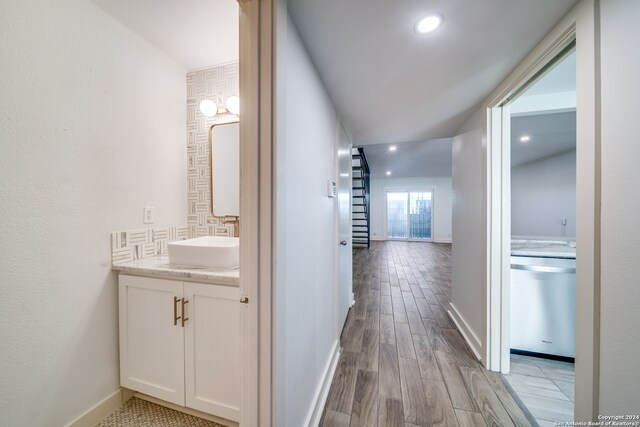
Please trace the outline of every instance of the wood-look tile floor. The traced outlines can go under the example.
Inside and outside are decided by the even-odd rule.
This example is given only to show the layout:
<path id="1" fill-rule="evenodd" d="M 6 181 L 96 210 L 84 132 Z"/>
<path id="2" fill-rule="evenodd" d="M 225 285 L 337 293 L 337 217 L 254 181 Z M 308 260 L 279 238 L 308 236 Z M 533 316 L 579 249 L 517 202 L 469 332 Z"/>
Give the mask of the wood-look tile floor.
<path id="1" fill-rule="evenodd" d="M 514 391 L 537 421 L 540 426 L 553 425 L 554 422 L 573 420 L 574 406 L 574 364 L 571 363 L 511 354 L 511 373 L 503 376 Z"/>
<path id="2" fill-rule="evenodd" d="M 342 351 L 320 425 L 326 427 L 350 427 L 481 426 L 527 426 L 531 425 L 498 374 L 484 369 L 474 356 L 446 312 L 451 295 L 451 245 L 407 242 L 372 242 L 371 248 L 353 250 L 353 287 L 357 302 L 350 310 L 341 337 Z"/>

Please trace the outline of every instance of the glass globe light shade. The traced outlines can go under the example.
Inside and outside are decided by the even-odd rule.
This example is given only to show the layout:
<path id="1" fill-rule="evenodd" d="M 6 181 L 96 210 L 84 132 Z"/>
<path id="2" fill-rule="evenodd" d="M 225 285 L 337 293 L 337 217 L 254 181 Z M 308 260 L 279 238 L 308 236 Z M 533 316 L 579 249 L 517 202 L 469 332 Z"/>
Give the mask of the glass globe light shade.
<path id="1" fill-rule="evenodd" d="M 199 106 L 199 107 L 202 114 L 208 117 L 212 117 L 216 115 L 218 111 L 216 104 L 213 101 L 206 99 L 202 101 L 201 102 Z"/>

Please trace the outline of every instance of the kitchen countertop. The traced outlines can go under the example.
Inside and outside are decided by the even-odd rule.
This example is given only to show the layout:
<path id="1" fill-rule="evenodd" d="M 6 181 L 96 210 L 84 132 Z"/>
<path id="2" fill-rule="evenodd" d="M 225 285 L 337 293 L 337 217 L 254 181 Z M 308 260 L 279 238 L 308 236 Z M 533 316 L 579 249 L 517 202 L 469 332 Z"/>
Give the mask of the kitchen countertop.
<path id="1" fill-rule="evenodd" d="M 576 253 L 575 242 L 550 240 L 534 240 L 512 239 L 511 244 L 511 256 L 518 256 L 552 258 L 576 259 Z"/>
<path id="2" fill-rule="evenodd" d="M 167 255 L 159 256 L 112 264 L 112 269 L 123 273 L 150 276 L 161 278 L 174 279 L 234 286 L 239 286 L 239 269 L 227 270 L 220 270 L 204 268 L 182 267 L 172 267 L 169 263 L 169 259 Z"/>

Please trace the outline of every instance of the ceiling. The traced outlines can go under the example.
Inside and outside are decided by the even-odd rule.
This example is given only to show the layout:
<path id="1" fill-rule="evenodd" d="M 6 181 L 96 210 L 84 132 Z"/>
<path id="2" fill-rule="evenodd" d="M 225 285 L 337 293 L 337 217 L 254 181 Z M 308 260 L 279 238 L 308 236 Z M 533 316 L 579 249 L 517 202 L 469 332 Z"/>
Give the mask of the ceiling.
<path id="1" fill-rule="evenodd" d="M 289 0 L 289 9 L 325 85 L 351 133 L 355 145 L 368 145 L 365 150 L 374 178 L 386 177 L 385 172 L 391 169 L 392 177 L 451 176 L 451 137 L 480 103 L 574 4 L 577 0 L 434 0 L 389 2 L 385 0 Z M 189 70 L 238 61 L 238 5 L 236 0 L 89 0 Z M 575 113 L 560 113 L 512 118 L 512 159 L 514 165 L 553 155 L 575 147 Z M 553 93 L 575 84 L 575 53 L 528 90 L 525 95 Z M 418 35 L 412 30 L 416 20 L 431 12 L 439 12 L 445 17 L 443 26 L 431 34 Z M 532 141 L 527 145 L 519 143 L 519 135 L 525 132 L 531 135 Z M 397 143 L 397 152 L 388 152 L 389 143 Z"/>
<path id="2" fill-rule="evenodd" d="M 515 117 L 511 118 L 511 166 L 516 166 L 576 149 L 576 112 L 563 112 Z M 519 141 L 522 135 L 529 135 L 531 140 L 525 143 Z"/>
<path id="3" fill-rule="evenodd" d="M 239 57 L 239 10 L 237 0 L 89 0 L 182 65 L 185 69 L 190 70 L 237 61 Z"/>
<path id="4" fill-rule="evenodd" d="M 421 141 L 452 136 L 486 97 L 575 4 L 576 0 L 403 0 L 399 1 L 377 0 L 288 0 L 290 13 L 336 107 L 340 111 L 356 145 Z M 444 24 L 433 33 L 418 35 L 412 30 L 416 21 L 430 12 L 438 12 L 444 16 Z"/>
<path id="5" fill-rule="evenodd" d="M 576 149 L 576 119 L 575 102 L 576 80 L 576 57 L 574 52 L 565 57 L 540 79 L 528 88 L 512 105 L 512 111 L 520 107 L 520 104 L 527 104 L 527 99 L 536 97 L 540 99 L 538 107 L 547 111 L 535 113 L 531 112 L 511 116 L 511 165 L 516 166 Z M 573 102 L 571 111 L 556 108 L 557 97 L 567 93 L 572 93 Z M 531 138 L 529 142 L 520 142 L 520 136 L 527 135 Z"/>
<path id="6" fill-rule="evenodd" d="M 396 151 L 389 151 L 389 146 L 394 144 L 377 144 L 364 147 L 365 154 L 370 168 L 372 178 L 391 178 L 451 176 L 452 172 L 452 140 L 447 138 L 420 142 L 411 142 L 396 145 Z M 389 176 L 385 175 L 387 170 L 393 173 Z"/>
<path id="7" fill-rule="evenodd" d="M 380 144 L 366 145 L 364 149 L 371 172 L 371 177 L 375 179 L 392 178 L 451 176 L 452 172 L 452 139 L 444 138 L 422 142 L 411 142 L 400 144 Z M 576 112 L 550 113 L 513 117 L 511 121 L 511 161 L 512 167 L 560 154 L 576 148 Z M 530 135 L 530 141 L 526 143 L 520 142 L 521 135 Z M 388 150 L 391 145 L 397 146 L 395 151 Z M 385 175 L 387 170 L 393 173 L 389 176 Z"/>

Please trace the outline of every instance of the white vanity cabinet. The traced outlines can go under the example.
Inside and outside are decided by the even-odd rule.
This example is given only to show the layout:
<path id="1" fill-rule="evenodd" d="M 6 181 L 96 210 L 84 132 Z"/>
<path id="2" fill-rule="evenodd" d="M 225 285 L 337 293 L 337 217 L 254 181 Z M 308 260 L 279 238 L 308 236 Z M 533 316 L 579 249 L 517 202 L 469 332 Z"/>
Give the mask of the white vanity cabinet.
<path id="1" fill-rule="evenodd" d="M 184 406 L 234 421 L 239 421 L 241 397 L 240 352 L 240 314 L 239 291 L 238 287 L 126 275 L 120 274 L 119 282 L 120 381 L 122 386 L 178 405 Z"/>

